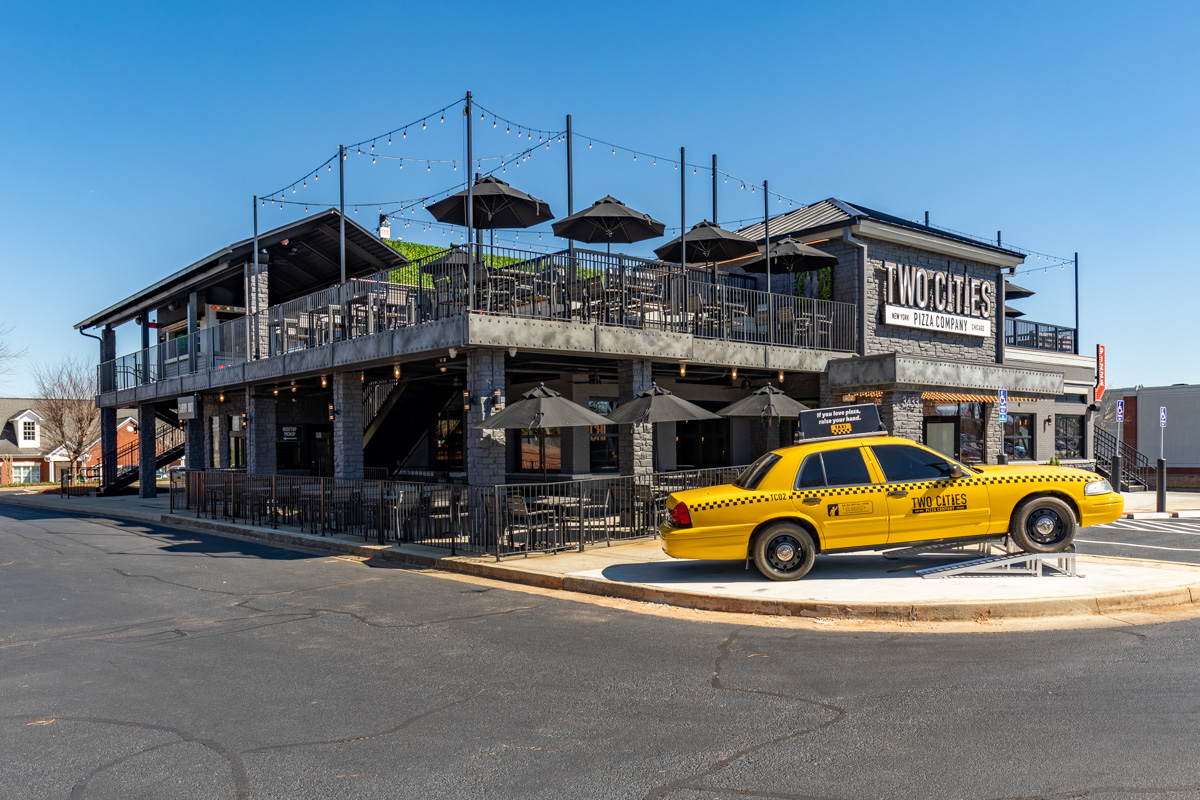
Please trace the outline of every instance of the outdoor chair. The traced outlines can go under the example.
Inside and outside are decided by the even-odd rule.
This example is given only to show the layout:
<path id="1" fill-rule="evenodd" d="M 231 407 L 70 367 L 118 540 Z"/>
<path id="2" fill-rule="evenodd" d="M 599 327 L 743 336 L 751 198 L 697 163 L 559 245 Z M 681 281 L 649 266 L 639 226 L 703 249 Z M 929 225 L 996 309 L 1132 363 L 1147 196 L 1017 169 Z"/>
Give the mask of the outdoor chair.
<path id="1" fill-rule="evenodd" d="M 527 549 L 536 548 L 543 534 L 553 529 L 555 522 L 555 514 L 553 510 L 528 510 L 525 498 L 519 495 L 511 495 L 506 498 L 506 515 L 505 532 L 509 538 L 509 544 L 511 548 L 523 547 Z"/>

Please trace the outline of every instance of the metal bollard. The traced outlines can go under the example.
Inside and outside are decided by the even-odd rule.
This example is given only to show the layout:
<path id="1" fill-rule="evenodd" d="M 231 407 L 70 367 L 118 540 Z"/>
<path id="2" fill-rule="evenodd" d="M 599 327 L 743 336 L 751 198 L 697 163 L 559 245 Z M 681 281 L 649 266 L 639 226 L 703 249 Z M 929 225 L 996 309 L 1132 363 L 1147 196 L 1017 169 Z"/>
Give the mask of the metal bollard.
<path id="1" fill-rule="evenodd" d="M 1121 492 L 1122 479 L 1123 475 L 1123 458 L 1119 455 L 1113 455 L 1111 467 L 1111 481 L 1114 491 Z"/>
<path id="2" fill-rule="evenodd" d="M 1156 475 L 1156 491 L 1157 499 L 1156 510 L 1160 513 L 1166 512 L 1166 460 L 1161 458 L 1157 460 Z"/>

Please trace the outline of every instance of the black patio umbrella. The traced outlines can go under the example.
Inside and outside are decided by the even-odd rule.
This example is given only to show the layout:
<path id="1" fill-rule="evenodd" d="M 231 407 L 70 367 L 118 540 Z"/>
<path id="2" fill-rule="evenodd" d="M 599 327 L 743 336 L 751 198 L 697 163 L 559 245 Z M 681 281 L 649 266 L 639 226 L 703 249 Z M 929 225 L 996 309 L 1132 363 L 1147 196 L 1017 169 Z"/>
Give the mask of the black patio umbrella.
<path id="1" fill-rule="evenodd" d="M 614 424 L 638 424 L 721 419 L 717 415 L 678 397 L 653 383 L 651 387 L 639 393 L 634 400 L 619 406 L 607 416 L 607 422 Z M 657 473 L 657 448 L 654 448 L 654 468 Z"/>
<path id="2" fill-rule="evenodd" d="M 634 400 L 619 406 L 606 417 L 606 422 L 614 424 L 638 424 L 700 420 L 720 420 L 719 416 L 681 398 L 654 383 L 650 388 L 640 392 Z"/>
<path id="3" fill-rule="evenodd" d="M 709 221 L 702 221 L 693 227 L 686 235 L 686 251 L 681 259 L 681 241 L 685 237 L 678 237 L 654 250 L 659 258 L 666 261 L 690 263 L 699 262 L 712 263 L 714 280 L 716 276 L 715 263 L 751 255 L 757 252 L 758 246 L 753 240 L 736 233 L 728 231 Z"/>
<path id="4" fill-rule="evenodd" d="M 609 423 L 608 419 L 563 397 L 560 393 L 541 385 L 523 394 L 522 399 L 471 427 L 482 430 L 525 429 L 537 430 L 539 435 L 539 454 L 543 469 L 543 477 L 546 478 L 545 440 L 546 430 L 550 428 L 603 426 Z"/>
<path id="5" fill-rule="evenodd" d="M 1005 279 L 1005 298 L 1009 300 L 1023 299 L 1032 296 L 1035 292 L 1013 283 Z"/>
<path id="6" fill-rule="evenodd" d="M 492 176 L 477 179 L 472 189 L 473 227 L 481 229 L 526 228 L 553 219 L 553 213 L 546 202 L 527 194 Z M 434 218 L 444 223 L 462 226 L 467 226 L 467 189 L 429 205 L 427 209 Z"/>
<path id="7" fill-rule="evenodd" d="M 612 196 L 606 196 L 589 207 L 554 223 L 552 227 L 555 236 L 590 243 L 606 243 L 611 253 L 611 243 L 628 244 L 662 236 L 665 230 L 664 224 L 641 212 L 631 209 Z"/>
<path id="8" fill-rule="evenodd" d="M 1005 313 L 1005 317 L 1010 318 L 1015 318 L 1020 317 L 1025 315 L 1025 312 L 1023 312 L 1006 304 L 1004 309 Z"/>
<path id="9" fill-rule="evenodd" d="M 772 243 L 770 265 L 772 273 L 791 273 L 817 270 L 837 264 L 837 257 L 789 237 Z M 764 253 L 762 257 L 740 266 L 746 273 L 762 273 L 767 271 L 767 260 Z"/>
<path id="10" fill-rule="evenodd" d="M 729 417 L 762 419 L 768 422 L 783 418 L 795 418 L 800 411 L 809 410 L 807 406 L 789 397 L 783 392 L 768 384 L 757 390 L 748 396 L 721 409 L 716 413 L 722 417 Z"/>

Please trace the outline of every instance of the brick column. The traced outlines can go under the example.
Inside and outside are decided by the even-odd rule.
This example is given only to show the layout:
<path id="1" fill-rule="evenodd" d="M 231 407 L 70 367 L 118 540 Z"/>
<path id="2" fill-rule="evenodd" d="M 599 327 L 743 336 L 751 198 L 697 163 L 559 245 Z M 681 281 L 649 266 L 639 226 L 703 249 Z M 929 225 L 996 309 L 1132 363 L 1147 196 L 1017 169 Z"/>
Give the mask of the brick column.
<path id="1" fill-rule="evenodd" d="M 156 458 L 155 439 L 157 422 L 155 414 L 155 402 L 141 404 L 138 408 L 139 495 L 142 498 L 156 498 L 156 486 L 155 479 L 156 469 L 155 462 Z"/>
<path id="2" fill-rule="evenodd" d="M 335 372 L 332 377 L 333 404 L 336 413 L 333 422 L 334 478 L 362 479 L 364 474 L 363 439 L 363 385 L 360 373 L 356 372 Z"/>
<path id="3" fill-rule="evenodd" d="M 983 464 L 999 464 L 999 455 L 1002 451 L 1003 443 L 1003 425 L 999 420 L 998 403 L 987 403 L 983 405 L 984 427 L 984 449 Z"/>
<path id="4" fill-rule="evenodd" d="M 620 474 L 629 475 L 650 473 L 654 470 L 653 449 L 653 425 L 649 424 L 619 425 L 619 447 L 618 451 Z M 648 361 L 620 361 L 618 365 L 618 407 L 635 399 L 638 393 L 647 389 L 652 385 L 652 364 Z"/>
<path id="5" fill-rule="evenodd" d="M 246 398 L 247 429 L 246 434 L 247 470 L 248 474 L 275 474 L 277 466 L 276 441 L 276 399 L 272 394 L 257 395 L 253 388 L 248 387 Z"/>
<path id="6" fill-rule="evenodd" d="M 506 436 L 504 431 L 488 431 L 476 430 L 473 426 L 503 407 L 506 387 L 504 352 L 500 350 L 473 350 L 467 352 L 467 372 L 466 387 L 471 403 L 467 414 L 466 441 L 466 465 L 468 482 L 473 485 L 497 485 L 505 482 L 507 469 Z M 494 390 L 500 390 L 499 403 L 495 402 Z"/>
<path id="7" fill-rule="evenodd" d="M 207 425 L 208 421 L 205 415 L 205 403 L 202 395 L 196 395 L 195 419 L 184 420 L 185 440 L 184 444 L 186 468 L 190 470 L 203 470 L 212 468 L 207 431 L 212 429 Z"/>
<path id="8" fill-rule="evenodd" d="M 102 408 L 100 412 L 101 464 L 101 484 L 107 486 L 114 482 L 117 476 L 117 408 Z M 102 364 L 115 359 L 115 330 L 107 325 L 101 332 L 100 359 Z M 101 377 L 101 390 L 115 390 L 115 383 L 110 374 Z"/>
<path id="9" fill-rule="evenodd" d="M 882 403 L 879 410 L 883 424 L 891 435 L 909 438 L 919 442 L 923 442 L 923 403 L 920 392 L 904 391 L 884 391 L 882 398 Z"/>
<path id="10" fill-rule="evenodd" d="M 268 358 L 271 354 L 268 320 L 266 312 L 255 317 L 257 311 L 265 311 L 269 306 L 269 268 L 266 262 L 260 262 L 258 275 L 253 274 L 253 262 L 246 264 L 246 310 L 248 351 L 251 359 Z"/>

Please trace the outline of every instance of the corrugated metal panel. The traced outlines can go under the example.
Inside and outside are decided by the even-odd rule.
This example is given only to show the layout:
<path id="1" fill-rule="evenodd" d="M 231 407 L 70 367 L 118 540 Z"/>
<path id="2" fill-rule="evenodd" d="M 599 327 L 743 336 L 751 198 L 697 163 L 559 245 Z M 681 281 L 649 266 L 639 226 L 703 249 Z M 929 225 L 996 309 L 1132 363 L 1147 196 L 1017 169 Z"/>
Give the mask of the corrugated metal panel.
<path id="1" fill-rule="evenodd" d="M 771 220 L 771 232 L 772 240 L 779 236 L 832 224 L 849 221 L 853 217 L 832 200 L 823 200 L 817 203 L 794 210 Z M 737 231 L 742 235 L 755 240 L 764 238 L 764 226 L 762 222 Z"/>

